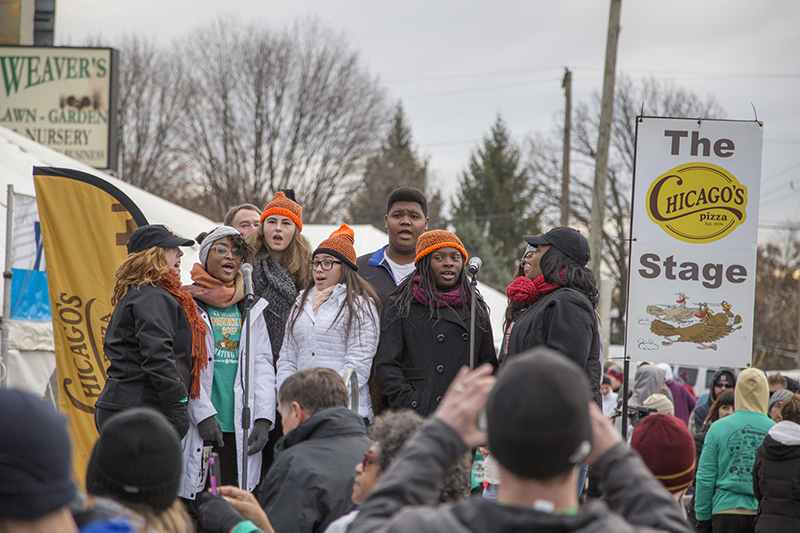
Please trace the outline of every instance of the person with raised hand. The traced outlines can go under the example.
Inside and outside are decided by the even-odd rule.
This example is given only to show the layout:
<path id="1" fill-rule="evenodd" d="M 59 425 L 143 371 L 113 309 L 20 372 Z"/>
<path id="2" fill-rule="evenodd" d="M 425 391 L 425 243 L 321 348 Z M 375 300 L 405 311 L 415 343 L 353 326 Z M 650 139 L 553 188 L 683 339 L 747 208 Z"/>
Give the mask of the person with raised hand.
<path id="1" fill-rule="evenodd" d="M 364 503 L 348 531 L 354 533 L 397 531 L 468 533 L 473 532 L 555 531 L 586 532 L 665 532 L 684 533 L 691 531 L 674 499 L 652 475 L 635 452 L 628 449 L 591 397 L 589 385 L 582 369 L 562 355 L 542 346 L 508 361 L 495 382 L 490 365 L 484 365 L 471 372 L 463 368 L 454 379 L 429 424 L 410 441 Z M 467 449 L 488 443 L 500 465 L 500 482 L 497 503 L 481 498 L 444 507 L 430 507 L 447 465 Z M 584 461 L 593 466 L 602 484 L 604 501 L 593 501 L 580 508 L 575 488 L 580 463 Z"/>

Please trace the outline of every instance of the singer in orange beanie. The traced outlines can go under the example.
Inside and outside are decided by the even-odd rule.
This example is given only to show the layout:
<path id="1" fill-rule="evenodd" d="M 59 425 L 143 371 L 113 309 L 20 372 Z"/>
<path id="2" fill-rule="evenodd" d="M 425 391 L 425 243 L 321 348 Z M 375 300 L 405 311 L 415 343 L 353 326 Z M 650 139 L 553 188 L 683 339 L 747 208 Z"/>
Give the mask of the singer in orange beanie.
<path id="1" fill-rule="evenodd" d="M 476 305 L 475 366 L 488 362 L 497 367 L 497 361 L 487 307 L 480 295 L 476 293 L 476 301 L 472 301 L 468 278 L 465 272 L 467 253 L 460 239 L 453 233 L 441 230 L 434 230 L 422 234 L 417 241 L 415 265 L 417 269 L 385 300 L 381 320 L 382 328 L 375 373 L 376 381 L 390 408 L 410 408 L 425 416 L 433 412 L 461 366 L 470 365 L 470 307 Z"/>
<path id="2" fill-rule="evenodd" d="M 305 288 L 289 313 L 281 356 L 277 363 L 277 384 L 279 389 L 284 381 L 296 371 L 313 367 L 324 367 L 334 370 L 343 376 L 351 368 L 356 374 L 358 386 L 358 413 L 366 419 L 371 421 L 374 413 L 368 383 L 379 338 L 379 300 L 371 285 L 356 274 L 357 268 L 353 229 L 343 224 L 317 247 L 307 267 L 312 274 L 312 279 Z"/>

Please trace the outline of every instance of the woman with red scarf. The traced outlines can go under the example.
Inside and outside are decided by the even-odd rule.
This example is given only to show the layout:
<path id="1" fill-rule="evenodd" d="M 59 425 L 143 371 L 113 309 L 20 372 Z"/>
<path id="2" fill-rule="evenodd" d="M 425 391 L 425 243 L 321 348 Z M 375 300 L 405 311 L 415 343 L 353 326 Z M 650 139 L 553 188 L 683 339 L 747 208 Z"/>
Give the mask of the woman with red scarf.
<path id="1" fill-rule="evenodd" d="M 598 315 L 595 310 L 598 302 L 598 293 L 593 272 L 586 268 L 590 255 L 588 242 L 576 229 L 565 227 L 557 227 L 540 236 L 525 236 L 525 241 L 536 249 L 525 256 L 524 276 L 516 278 L 507 289 L 507 295 L 512 301 L 525 307 L 508 326 L 500 355 L 503 361 L 537 346 L 544 345 L 561 353 L 573 361 L 586 372 L 597 405 L 603 406 L 599 389 L 602 373 L 602 365 L 600 357 L 602 350 Z"/>
<path id="2" fill-rule="evenodd" d="M 417 242 L 415 263 L 416 269 L 384 302 L 381 320 L 381 333 L 376 363 L 376 381 L 390 408 L 410 408 L 425 416 L 433 412 L 460 368 L 469 364 L 470 342 L 470 306 L 476 304 L 476 366 L 489 362 L 496 368 L 498 364 L 486 305 L 479 295 L 476 302 L 472 302 L 468 279 L 463 269 L 468 257 L 462 243 L 455 234 L 440 229 L 421 234 Z"/>
<path id="3" fill-rule="evenodd" d="M 110 363 L 105 385 L 95 404 L 95 422 L 99 430 L 114 413 L 136 407 L 151 407 L 166 415 L 182 439 L 189 427 L 187 405 L 189 398 L 199 395 L 199 376 L 206 363 L 205 337 L 206 328 L 199 316 L 191 296 L 182 289 L 179 275 L 182 252 L 179 247 L 193 245 L 194 241 L 177 236 L 165 225 L 148 225 L 134 230 L 127 243 L 128 255 L 116 272 L 112 303 L 115 307 L 110 319 L 104 340 L 104 352 Z"/>

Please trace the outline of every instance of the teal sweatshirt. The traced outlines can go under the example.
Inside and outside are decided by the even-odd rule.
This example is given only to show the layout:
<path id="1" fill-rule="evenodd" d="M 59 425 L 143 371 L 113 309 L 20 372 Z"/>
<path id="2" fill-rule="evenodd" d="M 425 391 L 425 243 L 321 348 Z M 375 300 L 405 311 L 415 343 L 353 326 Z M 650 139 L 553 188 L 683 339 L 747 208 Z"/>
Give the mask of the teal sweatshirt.
<path id="1" fill-rule="evenodd" d="M 736 412 L 713 423 L 706 436 L 696 476 L 695 512 L 698 520 L 710 520 L 712 515 L 725 510 L 740 508 L 754 510 L 758 509 L 758 501 L 754 495 L 752 473 L 757 449 L 774 423 L 765 413 L 769 397 L 768 384 L 762 371 L 748 368 L 737 379 L 735 394 Z"/>

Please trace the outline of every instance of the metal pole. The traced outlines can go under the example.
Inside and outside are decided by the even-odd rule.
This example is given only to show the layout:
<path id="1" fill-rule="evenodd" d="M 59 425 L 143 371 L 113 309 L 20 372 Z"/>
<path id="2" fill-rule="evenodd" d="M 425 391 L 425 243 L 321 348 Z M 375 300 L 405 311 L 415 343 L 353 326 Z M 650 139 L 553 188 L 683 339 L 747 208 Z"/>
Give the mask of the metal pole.
<path id="1" fill-rule="evenodd" d="M 626 351 L 623 363 L 623 380 L 622 389 L 623 393 L 622 406 L 621 433 L 623 439 L 627 442 L 628 410 L 629 377 L 630 365 L 630 357 Z"/>
<path id="2" fill-rule="evenodd" d="M 562 178 L 561 209 L 561 214 L 560 225 L 564 227 L 569 226 L 569 207 L 570 155 L 571 117 L 571 71 L 565 67 L 565 72 L 562 85 L 565 91 L 565 119 L 563 149 Z"/>
<path id="3" fill-rule="evenodd" d="M 597 150 L 597 154 L 593 193 L 589 240 L 591 257 L 588 268 L 599 275 L 601 262 L 604 231 L 603 226 L 605 208 L 609 147 L 613 114 L 615 74 L 621 7 L 621 0 L 611 0 L 610 13 L 608 27 L 605 68 L 601 112 Z"/>
<path id="4" fill-rule="evenodd" d="M 470 339 L 470 370 L 475 369 L 475 347 L 476 337 L 475 333 L 476 329 L 476 309 L 477 305 L 476 296 L 476 291 L 477 285 L 476 274 L 473 274 L 470 285 L 471 293 Z"/>
<path id="5" fill-rule="evenodd" d="M 242 474 L 239 483 L 240 489 L 247 491 L 248 457 L 248 444 L 249 430 L 251 426 L 251 416 L 249 402 L 250 379 L 250 338 L 250 305 L 245 297 L 243 322 L 245 325 L 245 333 L 244 372 L 245 376 L 244 381 L 244 392 L 242 422 Z"/>
<path id="6" fill-rule="evenodd" d="M 0 387 L 5 387 L 7 380 L 7 361 L 9 334 L 9 322 L 11 301 L 13 250 L 14 201 L 14 189 L 12 183 L 7 186 L 7 205 L 5 255 L 5 269 L 3 274 L 4 280 L 3 295 L 2 324 L 0 327 Z"/>

